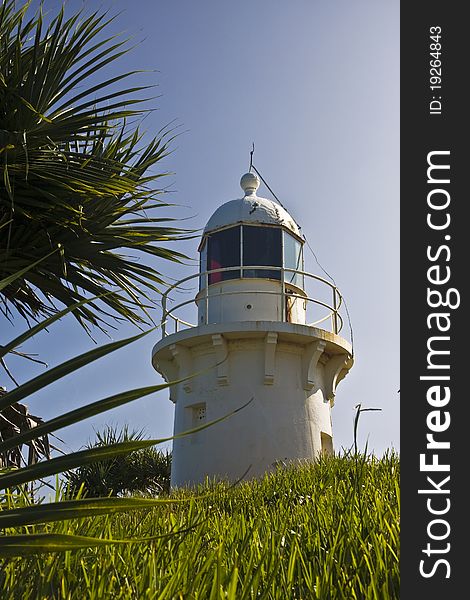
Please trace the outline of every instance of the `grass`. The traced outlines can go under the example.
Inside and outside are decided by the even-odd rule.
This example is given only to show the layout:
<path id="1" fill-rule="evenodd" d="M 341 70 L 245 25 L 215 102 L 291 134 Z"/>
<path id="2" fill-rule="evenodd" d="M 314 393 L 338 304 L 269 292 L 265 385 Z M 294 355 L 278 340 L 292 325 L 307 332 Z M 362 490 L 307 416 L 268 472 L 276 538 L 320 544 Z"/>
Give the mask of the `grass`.
<path id="1" fill-rule="evenodd" d="M 11 558 L 0 563 L 0 598 L 5 599 L 105 599 L 216 600 L 272 599 L 333 600 L 337 599 L 382 600 L 399 597 L 399 457 L 390 452 L 380 459 L 363 455 L 323 458 L 318 463 L 284 467 L 263 478 L 230 487 L 224 484 L 208 484 L 192 491 L 182 490 L 173 493 L 174 503 L 144 511 L 33 526 L 22 529 L 30 533 L 51 532 L 120 539 L 165 535 L 170 529 L 183 531 L 172 536 L 156 537 L 151 541 L 127 542 L 75 551 Z M 18 504 L 25 501 L 8 496 L 3 501 Z"/>

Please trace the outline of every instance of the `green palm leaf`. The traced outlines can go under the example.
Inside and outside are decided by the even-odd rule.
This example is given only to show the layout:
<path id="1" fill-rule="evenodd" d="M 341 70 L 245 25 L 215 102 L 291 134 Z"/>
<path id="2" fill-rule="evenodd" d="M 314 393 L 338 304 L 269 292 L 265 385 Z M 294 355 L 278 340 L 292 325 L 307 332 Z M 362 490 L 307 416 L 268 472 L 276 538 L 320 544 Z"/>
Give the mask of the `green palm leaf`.
<path id="1" fill-rule="evenodd" d="M 86 536 L 52 533 L 47 533 L 1 536 L 0 539 L 0 557 L 39 554 L 50 552 L 61 552 L 99 546 L 108 546 L 118 544 L 147 543 L 151 541 L 189 532 L 200 524 L 201 520 L 191 525 L 182 529 L 177 529 L 173 530 L 169 533 L 141 538 L 121 539 L 105 539 Z"/>
<path id="2" fill-rule="evenodd" d="M 5 345 L 0 347 L 0 359 L 38 333 L 46 329 L 59 320 L 71 312 L 93 300 L 93 299 L 83 301 L 76 303 L 61 311 L 57 312 L 47 319 L 22 333 L 13 340 Z M 0 288 L 1 288 L 3 281 L 0 281 Z M 108 292 L 102 295 L 110 294 L 112 292 Z M 21 274 L 18 275 L 20 278 Z"/>
<path id="3" fill-rule="evenodd" d="M 71 359 L 47 371 L 9 392 L 0 398 L 0 410 L 22 400 L 48 385 L 57 381 L 67 375 L 86 365 L 90 364 L 96 360 L 126 346 L 131 343 L 140 339 L 152 331 L 152 329 L 134 336 L 100 346 Z"/>
<path id="4" fill-rule="evenodd" d="M 0 443 L 0 453 L 5 452 L 21 444 L 24 444 L 38 437 L 66 427 L 96 415 L 107 411 L 132 401 L 157 392 L 168 387 L 168 384 L 160 384 L 158 385 L 126 391 L 95 402 L 61 415 L 28 431 L 19 434 Z M 172 384 L 176 384 L 180 382 L 172 382 Z"/>
<path id="5" fill-rule="evenodd" d="M 147 509 L 160 505 L 187 502 L 187 499 L 172 499 L 122 498 L 112 497 L 108 498 L 94 498 L 55 502 L 0 511 L 0 528 L 3 529 L 40 523 L 54 522 L 90 516 L 110 515 L 131 510 Z"/>

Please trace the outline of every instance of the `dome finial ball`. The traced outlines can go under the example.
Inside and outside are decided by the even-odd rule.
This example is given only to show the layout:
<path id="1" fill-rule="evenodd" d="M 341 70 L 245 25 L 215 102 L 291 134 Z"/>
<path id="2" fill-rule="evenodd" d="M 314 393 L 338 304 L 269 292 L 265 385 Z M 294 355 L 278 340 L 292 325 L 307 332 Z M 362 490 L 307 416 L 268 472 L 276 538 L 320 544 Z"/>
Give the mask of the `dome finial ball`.
<path id="1" fill-rule="evenodd" d="M 245 195 L 255 194 L 260 185 L 260 181 L 255 173 L 248 172 L 241 177 L 240 183 L 241 187 L 245 193 Z"/>

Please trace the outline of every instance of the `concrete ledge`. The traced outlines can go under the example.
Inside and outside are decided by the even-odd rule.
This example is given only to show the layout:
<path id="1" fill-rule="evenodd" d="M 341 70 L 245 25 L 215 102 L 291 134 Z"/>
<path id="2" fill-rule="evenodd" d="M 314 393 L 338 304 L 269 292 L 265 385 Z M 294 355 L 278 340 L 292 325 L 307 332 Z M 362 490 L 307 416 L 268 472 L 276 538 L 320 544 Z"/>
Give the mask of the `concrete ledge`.
<path id="1" fill-rule="evenodd" d="M 152 353 L 152 364 L 156 369 L 156 357 L 158 353 L 158 360 L 171 358 L 170 346 L 178 344 L 189 348 L 205 342 L 212 343 L 213 335 L 223 335 L 224 340 L 232 340 L 240 338 L 265 338 L 268 332 L 278 334 L 278 341 L 292 342 L 303 345 L 311 344 L 314 340 L 325 341 L 324 351 L 331 355 L 352 355 L 352 348 L 350 343 L 340 336 L 319 328 L 294 323 L 271 321 L 242 321 L 240 322 L 217 323 L 188 328 L 162 338 L 154 347 Z"/>

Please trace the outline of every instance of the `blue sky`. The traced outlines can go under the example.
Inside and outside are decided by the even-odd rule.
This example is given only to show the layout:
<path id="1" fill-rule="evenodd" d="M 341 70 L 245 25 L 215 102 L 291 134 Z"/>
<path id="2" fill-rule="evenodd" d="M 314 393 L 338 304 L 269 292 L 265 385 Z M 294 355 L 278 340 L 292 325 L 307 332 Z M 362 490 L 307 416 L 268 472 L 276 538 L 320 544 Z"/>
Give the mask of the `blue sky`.
<path id="1" fill-rule="evenodd" d="M 167 216 L 190 217 L 185 225 L 201 229 L 215 209 L 222 203 L 240 195 L 239 178 L 248 168 L 251 143 L 255 142 L 255 165 L 300 225 L 322 265 L 332 275 L 348 303 L 354 334 L 356 364 L 338 389 L 333 415 L 335 449 L 352 445 L 354 405 L 382 408 L 382 412 L 364 413 L 359 424 L 360 444 L 380 454 L 388 447 L 399 448 L 399 190 L 399 0 L 294 0 L 241 0 L 232 3 L 210 0 L 146 1 L 71 1 L 66 4 L 71 9 L 110 9 L 111 13 L 122 11 L 111 28 L 113 32 L 126 31 L 139 43 L 114 69 L 146 69 L 139 81 L 158 85 L 154 106 L 159 109 L 146 117 L 143 125 L 150 135 L 174 119 L 180 133 L 163 167 L 173 173 L 165 182 L 173 190 L 168 199 L 178 204 Z M 156 333 L 40 393 L 29 403 L 31 411 L 46 418 L 119 391 L 162 381 L 150 364 L 151 348 L 160 336 Z M 93 430 L 109 423 L 140 429 L 153 438 L 172 434 L 173 406 L 166 393 L 160 393 L 63 431 L 58 435 L 74 450 L 94 437 Z M 27 346 L 52 365 L 93 345 L 71 319 L 65 321 Z M 193 273 L 194 266 L 176 268 L 161 263 L 161 271 L 171 277 Z M 12 366 L 21 382 L 34 372 L 30 364 L 15 362 Z M 323 275 L 312 255 L 306 251 L 306 270 Z M 178 245 L 179 249 L 196 258 L 197 240 Z M 135 330 L 125 325 L 116 337 L 128 336 Z M 13 328 L 2 324 L 6 339 L 12 338 Z M 45 9 L 57 7 L 59 2 L 45 0 Z M 272 197 L 262 185 L 258 195 Z"/>

